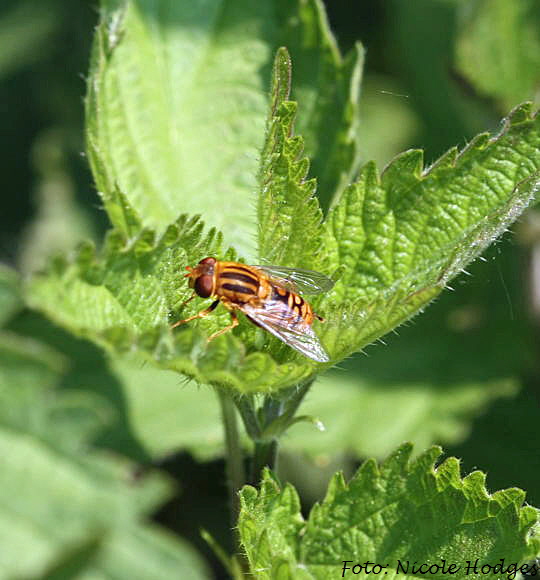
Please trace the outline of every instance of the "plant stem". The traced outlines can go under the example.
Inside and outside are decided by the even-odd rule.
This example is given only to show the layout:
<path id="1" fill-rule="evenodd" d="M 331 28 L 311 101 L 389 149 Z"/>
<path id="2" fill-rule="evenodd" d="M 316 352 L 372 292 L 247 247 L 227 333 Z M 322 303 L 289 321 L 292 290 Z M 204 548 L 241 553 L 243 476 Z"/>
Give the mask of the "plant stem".
<path id="1" fill-rule="evenodd" d="M 238 518 L 240 510 L 239 491 L 246 482 L 242 450 L 238 431 L 237 412 L 234 398 L 224 390 L 217 388 L 216 390 L 220 404 L 224 428 L 226 455 L 226 468 L 229 492 L 231 524 L 233 531 L 237 548 L 236 553 L 231 556 L 230 561 L 226 558 L 223 560 L 232 577 L 236 580 L 249 577 L 249 564 L 242 548 L 238 527 Z"/>
<path id="2" fill-rule="evenodd" d="M 226 459 L 226 467 L 229 491 L 232 525 L 236 526 L 239 507 L 238 491 L 245 484 L 245 474 L 243 460 L 243 455 L 239 438 L 235 403 L 231 396 L 222 389 L 216 389 L 220 403 L 225 435 Z"/>
<path id="3" fill-rule="evenodd" d="M 248 436 L 253 440 L 257 440 L 260 436 L 261 430 L 255 407 L 253 398 L 249 396 L 245 396 L 237 399 L 235 401 L 237 408 L 242 418 Z"/>
<path id="4" fill-rule="evenodd" d="M 303 383 L 294 388 L 294 390 L 288 399 L 285 404 L 284 409 L 283 415 L 286 415 L 288 419 L 292 419 L 301 403 L 311 387 L 315 379 L 314 377 L 309 379 Z"/>
<path id="5" fill-rule="evenodd" d="M 313 382 L 313 378 L 289 390 L 283 397 L 266 396 L 259 413 L 255 412 L 252 400 L 250 405 L 246 405 L 244 409 L 240 409 L 241 415 L 247 427 L 248 421 L 252 423 L 249 433 L 254 443 L 254 454 L 251 469 L 250 483 L 255 486 L 259 484 L 262 468 L 268 467 L 276 472 L 277 466 L 279 439 L 294 420 L 294 416 Z"/>
<path id="6" fill-rule="evenodd" d="M 279 438 L 294 421 L 294 415 L 314 380 L 310 379 L 302 384 L 289 390 L 280 397 L 265 396 L 262 406 L 257 410 L 255 396 L 232 397 L 224 389 L 216 389 L 220 403 L 225 434 L 227 473 L 230 497 L 232 526 L 237 530 L 236 539 L 239 552 L 231 559 L 230 571 L 233 577 L 243 575 L 247 577 L 249 572 L 249 565 L 242 551 L 237 525 L 239 510 L 239 502 L 238 491 L 246 482 L 241 447 L 239 439 L 236 413 L 238 409 L 247 433 L 254 443 L 254 450 L 249 483 L 254 486 L 258 486 L 264 466 L 274 470 L 277 466 L 277 457 Z"/>
<path id="7" fill-rule="evenodd" d="M 250 484 L 257 487 L 261 478 L 261 473 L 264 467 L 267 467 L 275 471 L 277 467 L 278 438 L 275 438 L 270 440 L 260 440 L 254 442 L 255 446 L 253 460 L 251 470 L 251 479 Z"/>

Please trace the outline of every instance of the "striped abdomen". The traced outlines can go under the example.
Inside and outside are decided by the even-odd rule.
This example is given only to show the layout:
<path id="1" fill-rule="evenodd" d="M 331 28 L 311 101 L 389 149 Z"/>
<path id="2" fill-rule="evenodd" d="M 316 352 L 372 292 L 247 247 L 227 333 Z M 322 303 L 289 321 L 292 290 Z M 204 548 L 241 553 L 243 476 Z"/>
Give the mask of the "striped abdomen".
<path id="1" fill-rule="evenodd" d="M 238 263 L 232 262 L 218 262 L 219 266 L 217 273 L 216 295 L 227 299 L 235 303 L 242 303 L 249 302 L 260 297 L 260 292 L 261 280 L 257 272 L 248 267 Z"/>
<path id="2" fill-rule="evenodd" d="M 311 306 L 299 295 L 278 286 L 272 286 L 271 300 L 279 302 L 284 304 L 282 319 L 290 319 L 290 323 L 293 324 L 301 320 L 310 325 L 312 324 L 314 315 Z"/>

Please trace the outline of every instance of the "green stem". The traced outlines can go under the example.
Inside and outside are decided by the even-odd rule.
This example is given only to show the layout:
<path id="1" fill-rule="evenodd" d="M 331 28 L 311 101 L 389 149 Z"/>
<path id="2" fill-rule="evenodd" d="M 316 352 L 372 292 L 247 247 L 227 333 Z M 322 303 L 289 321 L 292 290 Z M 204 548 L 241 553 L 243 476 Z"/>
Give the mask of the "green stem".
<path id="1" fill-rule="evenodd" d="M 285 416 L 289 419 L 293 418 L 298 408 L 314 382 L 315 378 L 314 377 L 309 379 L 300 385 L 295 387 L 291 395 L 286 402 L 285 407 L 283 414 Z"/>
<path id="2" fill-rule="evenodd" d="M 232 524 L 236 529 L 239 510 L 238 491 L 246 482 L 238 433 L 236 411 L 240 414 L 247 433 L 254 443 L 254 450 L 249 483 L 258 486 L 264 466 L 276 471 L 278 452 L 278 445 L 280 436 L 294 420 L 294 415 L 313 382 L 313 378 L 304 383 L 284 393 L 279 397 L 265 397 L 262 406 L 257 410 L 254 396 L 231 397 L 224 390 L 216 389 L 220 402 L 225 432 L 227 471 L 230 495 Z M 238 553 L 231 561 L 231 574 L 235 577 L 248 574 L 249 566 L 240 549 L 240 540 L 237 535 L 239 549 Z"/>
<path id="3" fill-rule="evenodd" d="M 264 401 L 262 410 L 264 427 L 265 427 L 281 416 L 283 413 L 283 400 L 268 396 Z"/>
<path id="4" fill-rule="evenodd" d="M 245 396 L 235 400 L 237 408 L 242 418 L 247 434 L 253 440 L 260 438 L 261 429 L 255 408 L 255 404 L 253 398 L 249 396 Z"/>
<path id="5" fill-rule="evenodd" d="M 255 411 L 253 402 L 241 411 L 242 418 L 253 423 L 249 433 L 254 443 L 254 454 L 251 469 L 251 478 L 250 483 L 255 486 L 259 484 L 262 468 L 268 467 L 276 472 L 278 453 L 279 439 L 294 420 L 294 415 L 315 379 L 310 379 L 300 385 L 295 387 L 280 397 L 266 396 L 259 414 Z"/>
<path id="6" fill-rule="evenodd" d="M 221 389 L 216 389 L 220 403 L 225 435 L 226 459 L 226 467 L 229 491 L 231 512 L 231 520 L 234 527 L 236 525 L 239 508 L 238 490 L 245 484 L 245 473 L 243 461 L 243 456 L 238 431 L 236 411 L 234 401 L 230 395 Z"/>
<path id="7" fill-rule="evenodd" d="M 276 472 L 277 466 L 278 438 L 275 438 L 270 440 L 260 440 L 254 442 L 255 446 L 251 472 L 251 479 L 250 484 L 254 486 L 258 486 L 261 478 L 261 473 L 265 466 Z"/>

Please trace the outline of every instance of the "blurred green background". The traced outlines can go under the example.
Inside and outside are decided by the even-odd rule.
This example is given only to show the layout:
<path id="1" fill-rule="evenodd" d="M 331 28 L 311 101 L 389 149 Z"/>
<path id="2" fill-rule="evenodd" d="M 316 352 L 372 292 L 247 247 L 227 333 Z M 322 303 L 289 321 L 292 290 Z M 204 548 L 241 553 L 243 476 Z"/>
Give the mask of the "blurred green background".
<path id="1" fill-rule="evenodd" d="M 540 214 L 532 208 L 511 230 L 462 276 L 422 315 L 385 340 L 350 359 L 323 379 L 305 406 L 329 426 L 327 440 L 305 425 L 294 429 L 286 441 L 280 476 L 296 483 L 307 508 L 322 495 L 330 473 L 341 466 L 350 473 L 366 455 L 382 457 L 405 438 L 415 441 L 420 449 L 432 443 L 443 443 L 446 453 L 462 458 L 464 474 L 476 468 L 487 472 L 490 491 L 515 485 L 525 489 L 530 504 L 540 506 L 540 458 L 537 433 L 540 404 Z M 411 147 L 424 148 L 428 164 L 453 145 L 464 146 L 473 135 L 484 130 L 497 131 L 501 117 L 522 100 L 538 100 L 540 88 L 540 7 L 534 0 L 413 0 L 368 0 L 358 3 L 336 0 L 326 2 L 329 21 L 343 53 L 359 39 L 367 49 L 361 104 L 363 159 L 376 159 L 381 168 L 397 153 Z M 0 157 L 3 186 L 0 237 L 0 261 L 25 276 L 39 268 L 50 255 L 68 250 L 87 236 L 99 241 L 107 226 L 84 155 L 83 102 L 90 46 L 99 11 L 95 3 L 63 0 L 3 0 L 0 10 Z M 230 544 L 223 462 L 220 458 L 220 424 L 210 393 L 166 375 L 167 389 L 179 393 L 178 410 L 167 400 L 155 403 L 150 421 L 143 393 L 157 375 L 152 369 L 108 360 L 95 346 L 68 335 L 20 304 L 12 270 L 1 270 L 0 310 L 7 325 L 0 339 L 0 392 L 13 387 L 20 368 L 22 393 L 32 380 L 39 382 L 45 393 L 64 391 L 69 394 L 94 396 L 99 400 L 72 399 L 72 420 L 85 421 L 87 406 L 100 417 L 91 419 L 88 439 L 113 457 L 128 457 L 139 466 L 130 470 L 135 479 L 155 467 L 169 474 L 179 485 L 164 505 L 154 508 L 155 520 L 197 546 L 219 578 L 224 572 L 198 533 L 203 526 L 224 545 Z M 30 386 L 21 404 L 33 405 L 35 393 Z M 33 422 L 29 414 L 18 425 Z"/>

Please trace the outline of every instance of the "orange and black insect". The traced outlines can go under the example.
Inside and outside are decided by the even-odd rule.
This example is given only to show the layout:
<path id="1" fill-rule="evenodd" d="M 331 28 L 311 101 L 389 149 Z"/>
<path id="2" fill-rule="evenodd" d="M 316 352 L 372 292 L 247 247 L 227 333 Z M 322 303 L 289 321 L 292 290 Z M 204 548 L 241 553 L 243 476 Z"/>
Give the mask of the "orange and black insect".
<path id="1" fill-rule="evenodd" d="M 234 262 L 220 261 L 213 257 L 208 257 L 201 260 L 194 268 L 187 266 L 190 287 L 195 291 L 186 303 L 196 296 L 215 299 L 209 307 L 196 314 L 173 324 L 172 328 L 210 314 L 221 303 L 231 312 L 231 323 L 227 326 L 209 337 L 209 341 L 239 325 L 236 310 L 243 312 L 250 321 L 274 335 L 288 345 L 310 358 L 319 362 L 328 362 L 329 358 L 312 327 L 315 318 L 325 322 L 297 292 L 316 294 L 329 291 L 333 286 L 334 282 L 324 275 L 314 271 L 276 266 L 255 266 Z"/>

